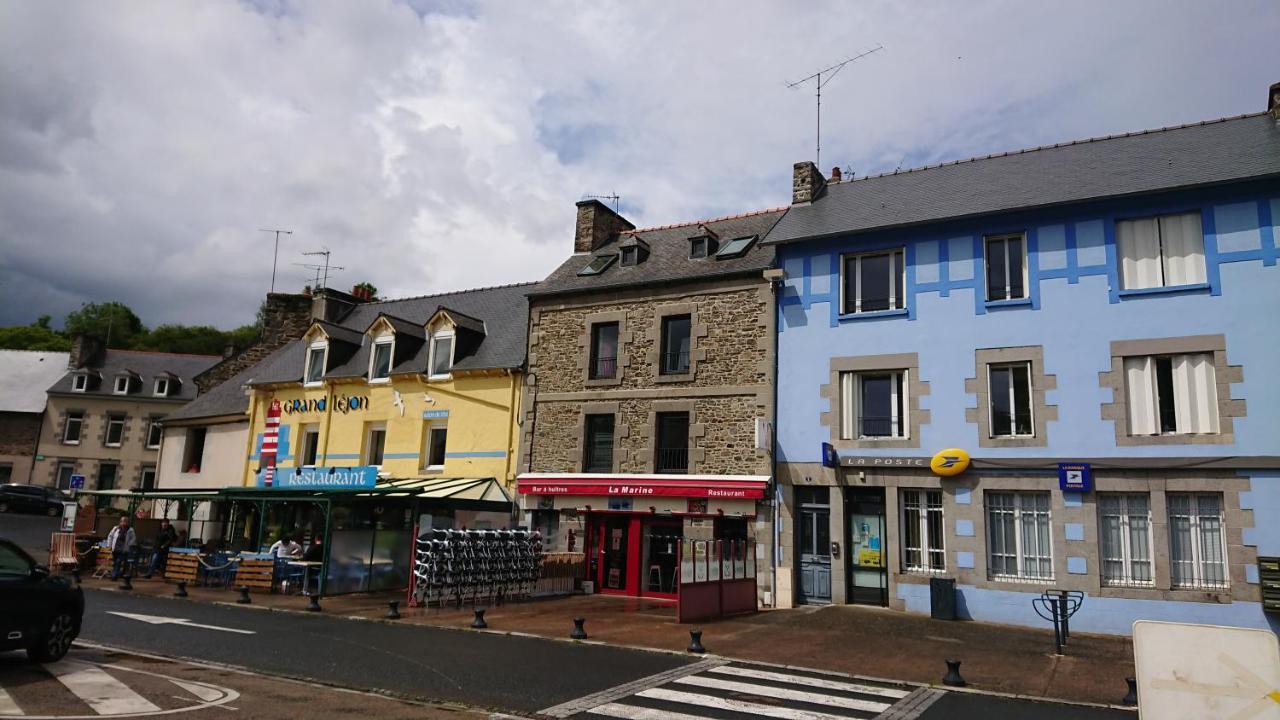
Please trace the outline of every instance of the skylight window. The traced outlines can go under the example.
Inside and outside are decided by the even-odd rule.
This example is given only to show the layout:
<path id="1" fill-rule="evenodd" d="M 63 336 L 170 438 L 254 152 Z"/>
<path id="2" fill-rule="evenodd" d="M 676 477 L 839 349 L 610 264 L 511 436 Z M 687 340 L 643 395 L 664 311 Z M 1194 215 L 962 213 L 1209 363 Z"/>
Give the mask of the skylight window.
<path id="1" fill-rule="evenodd" d="M 715 257 L 720 260 L 740 257 L 746 254 L 757 238 L 757 236 L 748 236 L 733 239 L 729 241 L 717 252 Z"/>
<path id="2" fill-rule="evenodd" d="M 608 255 L 596 256 L 591 263 L 578 272 L 578 276 L 592 276 L 601 274 L 617 259 L 617 255 Z"/>

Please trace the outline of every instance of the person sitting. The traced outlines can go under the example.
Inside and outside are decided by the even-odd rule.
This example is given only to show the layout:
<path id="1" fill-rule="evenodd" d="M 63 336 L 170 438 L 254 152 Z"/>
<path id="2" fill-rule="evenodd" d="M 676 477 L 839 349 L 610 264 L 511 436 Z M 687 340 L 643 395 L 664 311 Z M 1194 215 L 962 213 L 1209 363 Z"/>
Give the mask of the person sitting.
<path id="1" fill-rule="evenodd" d="M 315 536 L 303 555 L 302 560 L 312 562 L 323 562 L 324 550 L 321 537 Z"/>
<path id="2" fill-rule="evenodd" d="M 270 546 L 268 553 L 278 560 L 296 559 L 302 552 L 301 546 L 295 542 L 291 536 L 285 535 Z"/>
<path id="3" fill-rule="evenodd" d="M 163 577 L 167 564 L 167 555 L 170 548 L 174 546 L 178 539 L 178 534 L 167 519 L 162 519 L 160 527 L 155 542 L 155 552 L 145 577 L 149 579 L 158 570 Z"/>

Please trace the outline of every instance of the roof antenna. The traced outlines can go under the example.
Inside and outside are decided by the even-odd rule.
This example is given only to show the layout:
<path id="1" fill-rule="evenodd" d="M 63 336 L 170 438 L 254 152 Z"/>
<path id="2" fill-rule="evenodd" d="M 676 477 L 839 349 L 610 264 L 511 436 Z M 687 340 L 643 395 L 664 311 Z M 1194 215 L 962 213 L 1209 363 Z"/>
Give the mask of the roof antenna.
<path id="1" fill-rule="evenodd" d="M 591 194 L 585 195 L 585 199 L 610 200 L 613 202 L 615 214 L 620 214 L 619 204 L 620 200 L 620 196 L 615 192 L 608 195 L 601 195 Z"/>
<path id="2" fill-rule="evenodd" d="M 283 229 L 260 229 L 258 231 L 271 233 L 275 233 L 275 245 L 273 255 L 273 265 L 270 292 L 274 293 L 274 287 L 276 276 L 279 242 L 281 234 L 292 235 L 292 231 Z"/>
<path id="3" fill-rule="evenodd" d="M 316 271 L 316 278 L 314 286 L 316 290 L 327 288 L 327 284 L 331 270 L 343 270 L 346 268 L 339 266 L 334 266 L 330 264 L 330 258 L 331 252 L 326 246 L 323 250 L 301 253 L 305 256 L 322 256 L 324 260 L 322 264 L 300 264 L 302 267 Z"/>
<path id="4" fill-rule="evenodd" d="M 815 158 L 815 166 L 820 164 L 821 103 L 821 92 L 823 87 L 833 79 L 835 75 L 847 65 L 861 58 L 883 49 L 883 45 L 878 45 L 873 49 L 863 52 L 787 85 L 788 88 L 794 88 L 811 80 L 815 80 L 816 90 L 816 104 L 817 126 Z M 824 81 L 823 77 L 824 73 L 827 77 Z"/>

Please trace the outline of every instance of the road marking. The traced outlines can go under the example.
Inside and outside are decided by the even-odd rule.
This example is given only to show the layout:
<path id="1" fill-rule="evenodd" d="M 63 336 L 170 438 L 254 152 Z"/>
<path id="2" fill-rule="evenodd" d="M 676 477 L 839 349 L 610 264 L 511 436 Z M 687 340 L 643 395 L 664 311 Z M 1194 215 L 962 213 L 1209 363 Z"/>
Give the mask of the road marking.
<path id="1" fill-rule="evenodd" d="M 730 665 L 711 668 L 707 672 L 743 677 L 805 685 L 824 689 L 877 695 L 897 699 L 905 698 L 911 691 L 859 684 L 840 682 L 797 675 L 780 673 Z"/>
<path id="2" fill-rule="evenodd" d="M 256 634 L 256 631 L 247 630 L 195 623 L 187 619 L 131 613 L 115 611 L 106 611 L 111 614 L 156 625 L 169 624 L 241 634 Z"/>
<path id="3" fill-rule="evenodd" d="M 23 713 L 21 709 L 7 692 L 0 686 L 0 716 L 9 716 L 22 715 Z"/>
<path id="4" fill-rule="evenodd" d="M 848 720 L 847 716 L 839 716 L 820 712 L 767 705 L 703 694 L 657 688 L 640 692 L 637 696 L 743 713 L 747 713 L 786 720 Z"/>
<path id="5" fill-rule="evenodd" d="M 127 685 L 115 678 L 99 667 L 85 663 L 65 660 L 59 663 L 42 666 L 69 690 L 100 715 L 122 715 L 157 712 L 161 709 L 143 697 Z"/>
<path id="6" fill-rule="evenodd" d="M 225 694 L 219 689 L 195 683 L 173 679 L 170 679 L 173 683 L 194 695 L 202 701 L 207 702 L 212 702 L 221 698 Z"/>
<path id="7" fill-rule="evenodd" d="M 708 677 L 690 676 L 675 679 L 675 683 L 700 687 L 733 691 L 748 694 L 831 706 L 863 711 L 882 712 L 890 707 L 890 703 L 877 702 L 825 695 L 821 694 L 724 680 Z"/>
<path id="8" fill-rule="evenodd" d="M 678 677 L 702 671 L 729 662 L 718 658 L 707 658 L 700 661 L 649 676 L 541 710 L 538 714 L 556 718 L 565 718 L 601 705 L 632 695 L 641 690 L 656 687 L 664 684 Z"/>
<path id="9" fill-rule="evenodd" d="M 592 709 L 590 713 L 628 720 L 706 720 L 705 716 L 699 716 L 663 710 L 631 706 L 614 703 L 610 703 Z"/>

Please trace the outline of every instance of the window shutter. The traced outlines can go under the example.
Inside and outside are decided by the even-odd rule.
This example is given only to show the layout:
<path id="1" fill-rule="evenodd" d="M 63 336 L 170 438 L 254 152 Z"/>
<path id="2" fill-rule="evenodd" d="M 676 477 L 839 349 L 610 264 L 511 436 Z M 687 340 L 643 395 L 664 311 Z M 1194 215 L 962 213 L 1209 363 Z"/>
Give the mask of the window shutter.
<path id="1" fill-rule="evenodd" d="M 854 403 L 854 381 L 855 377 L 854 373 L 848 372 L 840 374 L 841 387 L 839 403 L 840 421 L 840 435 L 842 439 L 851 439 L 855 437 L 854 422 L 855 412 Z"/>
<path id="2" fill-rule="evenodd" d="M 1135 357 L 1124 360 L 1130 430 L 1131 435 L 1151 435 L 1157 433 L 1156 403 L 1154 369 L 1154 362 L 1152 357 Z"/>
<path id="3" fill-rule="evenodd" d="M 1125 289 L 1133 289 L 1157 287 L 1162 286 L 1160 251 L 1160 241 L 1157 222 L 1155 217 L 1117 222 L 1117 238 L 1121 255 L 1122 285 Z"/>
<path id="4" fill-rule="evenodd" d="M 1164 267 L 1165 285 L 1172 286 L 1205 283 L 1206 279 L 1203 238 L 1201 218 L 1197 212 L 1159 217 L 1160 239 L 1164 257 Z"/>
<path id="5" fill-rule="evenodd" d="M 1215 377 L 1212 354 L 1200 353 L 1173 357 L 1173 375 L 1175 395 L 1175 409 L 1177 426 L 1180 432 L 1201 433 L 1218 433 L 1218 420 Z"/>

